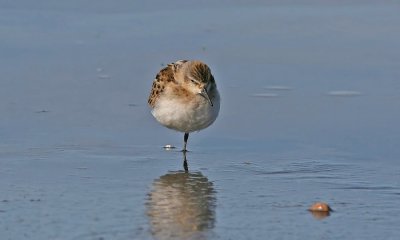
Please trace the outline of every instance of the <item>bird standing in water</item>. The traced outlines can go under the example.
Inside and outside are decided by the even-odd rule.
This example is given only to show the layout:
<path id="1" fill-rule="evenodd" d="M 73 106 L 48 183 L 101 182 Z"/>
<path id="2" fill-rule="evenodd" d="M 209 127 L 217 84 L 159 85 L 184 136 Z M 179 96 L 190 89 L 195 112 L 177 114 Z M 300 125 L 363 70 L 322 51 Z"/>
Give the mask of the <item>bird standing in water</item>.
<path id="1" fill-rule="evenodd" d="M 215 121 L 218 115 L 220 107 L 220 98 L 215 81 L 210 69 L 205 63 L 198 61 L 179 60 L 177 62 L 169 64 L 158 73 L 153 83 L 148 103 L 151 108 L 151 112 L 158 122 L 164 126 L 184 133 L 184 141 L 183 152 L 187 152 L 187 144 L 189 133 L 207 128 Z"/>

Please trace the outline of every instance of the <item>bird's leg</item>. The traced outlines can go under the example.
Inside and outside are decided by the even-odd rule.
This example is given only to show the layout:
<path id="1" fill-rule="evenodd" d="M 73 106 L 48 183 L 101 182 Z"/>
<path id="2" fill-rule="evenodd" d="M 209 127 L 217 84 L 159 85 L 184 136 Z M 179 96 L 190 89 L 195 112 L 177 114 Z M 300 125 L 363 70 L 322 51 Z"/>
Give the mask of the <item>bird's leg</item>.
<path id="1" fill-rule="evenodd" d="M 182 151 L 183 152 L 187 152 L 187 143 L 189 135 L 189 133 L 185 133 L 184 136 L 184 147 Z"/>

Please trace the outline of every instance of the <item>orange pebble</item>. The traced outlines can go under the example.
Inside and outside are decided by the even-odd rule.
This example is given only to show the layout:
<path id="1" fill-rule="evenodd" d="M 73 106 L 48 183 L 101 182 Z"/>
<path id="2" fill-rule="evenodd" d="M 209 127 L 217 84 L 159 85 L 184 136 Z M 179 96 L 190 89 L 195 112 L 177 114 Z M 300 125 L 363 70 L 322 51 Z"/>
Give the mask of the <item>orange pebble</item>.
<path id="1" fill-rule="evenodd" d="M 328 204 L 323 202 L 317 202 L 313 204 L 309 209 L 309 211 L 316 212 L 328 212 L 332 211 L 332 210 Z"/>

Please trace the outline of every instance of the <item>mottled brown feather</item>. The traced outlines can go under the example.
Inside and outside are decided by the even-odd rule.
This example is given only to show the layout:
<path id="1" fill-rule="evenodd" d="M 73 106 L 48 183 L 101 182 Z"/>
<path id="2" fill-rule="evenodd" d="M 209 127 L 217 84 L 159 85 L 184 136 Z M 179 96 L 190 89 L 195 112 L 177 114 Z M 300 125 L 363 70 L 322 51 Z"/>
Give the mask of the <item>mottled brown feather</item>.
<path id="1" fill-rule="evenodd" d="M 175 68 L 174 64 L 168 64 L 168 66 L 160 70 L 153 82 L 152 89 L 150 95 L 148 99 L 148 103 L 153 109 L 155 105 L 155 103 L 160 94 L 164 91 L 166 83 L 169 82 L 175 82 L 174 74 L 175 70 Z"/>
<path id="2" fill-rule="evenodd" d="M 152 109 L 153 107 L 154 109 L 156 101 L 165 89 L 165 86 L 171 82 L 178 84 L 175 77 L 178 75 L 178 71 L 182 70 L 186 73 L 184 78 L 186 82 L 191 80 L 187 77 L 189 75 L 200 82 L 205 83 L 209 82 L 214 83 L 211 87 L 215 87 L 215 81 L 210 69 L 207 65 L 200 61 L 191 61 L 187 64 L 188 60 L 180 60 L 176 62 L 169 64 L 164 68 L 160 70 L 153 82 L 152 89 L 150 95 L 148 99 L 148 103 Z M 173 90 L 175 94 L 184 96 L 188 98 L 190 94 L 184 89 L 180 89 L 178 88 Z M 183 68 L 181 67 L 186 66 Z"/>

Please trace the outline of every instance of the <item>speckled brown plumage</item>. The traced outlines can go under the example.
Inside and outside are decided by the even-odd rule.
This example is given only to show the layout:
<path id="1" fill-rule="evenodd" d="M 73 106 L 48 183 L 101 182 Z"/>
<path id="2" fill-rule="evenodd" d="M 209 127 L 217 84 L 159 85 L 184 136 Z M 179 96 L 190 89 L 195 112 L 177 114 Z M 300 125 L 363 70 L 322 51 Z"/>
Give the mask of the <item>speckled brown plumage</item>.
<path id="1" fill-rule="evenodd" d="M 157 74 L 155 79 L 154 80 L 152 85 L 152 89 L 150 95 L 148 99 L 148 104 L 152 107 L 154 107 L 156 100 L 159 96 L 165 89 L 166 82 L 170 82 L 174 81 L 174 70 L 171 65 L 168 65 L 168 66 L 164 68 Z"/>
<path id="2" fill-rule="evenodd" d="M 153 82 L 152 89 L 150 95 L 148 99 L 148 104 L 153 108 L 157 99 L 161 93 L 165 90 L 165 87 L 166 83 L 171 82 L 176 82 L 175 78 L 175 74 L 180 70 L 182 65 L 187 62 L 189 61 L 186 60 L 181 60 L 174 63 L 169 64 L 164 68 L 160 70 Z"/>

